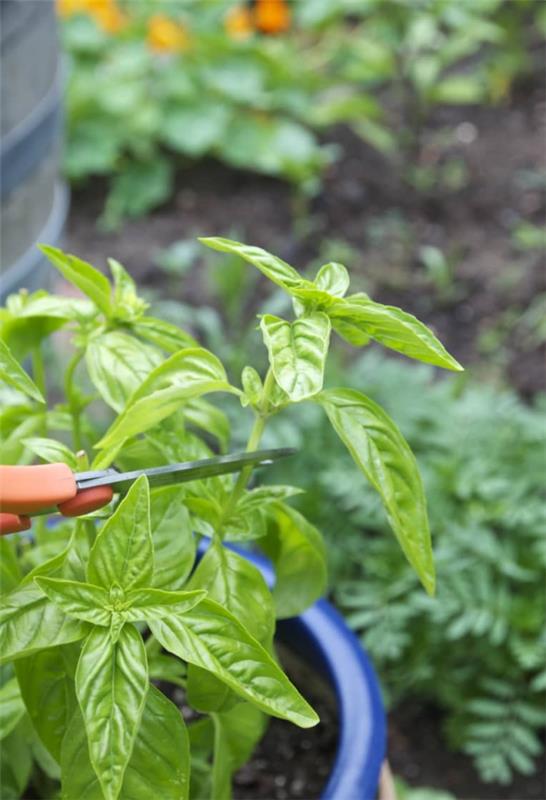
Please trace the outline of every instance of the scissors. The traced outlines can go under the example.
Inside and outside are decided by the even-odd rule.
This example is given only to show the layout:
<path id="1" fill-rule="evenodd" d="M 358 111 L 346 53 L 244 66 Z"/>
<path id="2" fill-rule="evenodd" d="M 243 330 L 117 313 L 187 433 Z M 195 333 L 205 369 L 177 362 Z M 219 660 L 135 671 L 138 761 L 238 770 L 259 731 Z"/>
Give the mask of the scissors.
<path id="1" fill-rule="evenodd" d="M 59 513 L 64 516 L 73 517 L 90 513 L 108 504 L 115 493 L 125 493 L 140 476 L 146 475 L 151 488 L 192 481 L 218 475 L 236 472 L 246 467 L 268 466 L 278 459 L 295 453 L 294 448 L 280 448 L 221 456 L 126 472 L 120 472 L 114 468 L 76 473 L 63 463 L 23 466 L 0 466 L 0 535 L 27 530 L 31 524 L 30 516 Z"/>

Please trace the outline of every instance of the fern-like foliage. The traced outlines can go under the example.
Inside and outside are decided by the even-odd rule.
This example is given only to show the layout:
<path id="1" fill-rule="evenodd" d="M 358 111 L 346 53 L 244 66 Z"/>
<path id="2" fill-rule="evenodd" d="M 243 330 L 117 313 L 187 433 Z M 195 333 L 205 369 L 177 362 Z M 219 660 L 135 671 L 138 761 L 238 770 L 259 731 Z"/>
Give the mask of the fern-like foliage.
<path id="1" fill-rule="evenodd" d="M 306 513 L 315 518 L 330 542 L 331 590 L 353 629 L 357 630 L 379 670 L 389 702 L 416 695 L 440 704 L 447 712 L 446 734 L 455 746 L 472 755 L 484 781 L 510 782 L 513 772 L 532 772 L 540 750 L 539 732 L 546 724 L 546 645 L 545 620 L 546 512 L 543 495 L 546 460 L 544 408 L 526 406 L 511 393 L 470 386 L 456 380 L 436 381 L 432 370 L 368 353 L 342 377 L 386 407 L 412 445 L 426 485 L 438 574 L 438 596 L 431 600 L 421 590 L 395 544 L 376 496 L 354 472 L 347 457 L 325 426 L 317 428 L 317 420 L 308 421 L 305 411 L 293 418 L 294 437 L 305 438 L 308 465 L 297 464 L 299 485 L 307 483 L 307 494 L 302 497 Z"/>

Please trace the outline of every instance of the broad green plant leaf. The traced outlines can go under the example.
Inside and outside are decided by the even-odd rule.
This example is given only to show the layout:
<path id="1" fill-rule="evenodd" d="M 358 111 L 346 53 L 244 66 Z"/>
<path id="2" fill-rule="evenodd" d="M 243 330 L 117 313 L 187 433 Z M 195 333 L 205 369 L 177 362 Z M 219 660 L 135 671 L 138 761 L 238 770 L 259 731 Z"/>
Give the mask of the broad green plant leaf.
<path id="1" fill-rule="evenodd" d="M 20 582 L 22 577 L 22 573 L 17 554 L 16 546 L 14 541 L 5 537 L 0 537 L 0 594 L 5 595 L 12 591 Z"/>
<path id="2" fill-rule="evenodd" d="M 149 686 L 141 722 L 134 743 L 132 754 L 126 769 L 120 796 L 124 800 L 142 800 L 146 798 L 157 798 L 163 800 L 189 800 L 190 759 L 188 733 L 179 709 L 154 686 Z M 64 738 L 61 757 L 63 800 L 103 800 L 104 796 L 90 762 L 86 733 L 80 711 L 74 715 Z"/>
<path id="3" fill-rule="evenodd" d="M 113 643 L 109 630 L 95 627 L 85 641 L 80 657 L 76 673 L 76 693 L 86 729 L 91 762 L 99 780 L 105 800 L 115 800 L 119 796 L 126 768 L 132 753 L 148 690 L 148 673 L 145 647 L 140 634 L 133 625 L 127 624 L 120 630 L 118 640 Z"/>
<path id="4" fill-rule="evenodd" d="M 103 399 L 110 407 L 119 412 L 124 408 L 133 392 L 139 387 L 152 370 L 160 364 L 162 359 L 159 351 L 139 341 L 134 337 L 120 331 L 109 331 L 91 339 L 86 349 L 86 365 L 91 380 Z"/>
<path id="5" fill-rule="evenodd" d="M 149 622 L 152 632 L 163 647 L 184 660 L 211 672 L 226 683 L 233 690 L 269 714 L 289 720 L 303 728 L 314 726 L 319 720 L 316 714 L 291 683 L 264 648 L 254 639 L 237 619 L 221 606 L 208 598 L 182 617 L 175 617 Z"/>
<path id="6" fill-rule="evenodd" d="M 64 277 L 68 281 L 77 287 L 94 302 L 97 307 L 109 318 L 111 311 L 111 287 L 107 278 L 100 272 L 86 262 L 57 248 L 47 245 L 40 245 L 40 249 Z"/>
<path id="7" fill-rule="evenodd" d="M 194 348 L 198 346 L 196 340 L 189 334 L 175 325 L 167 321 L 148 316 L 141 317 L 130 327 L 135 334 L 157 346 L 169 353 L 175 353 L 184 348 Z"/>
<path id="8" fill-rule="evenodd" d="M 25 719 L 22 719 L 10 734 L 2 741 L 0 749 L 0 785 L 2 789 L 2 800 L 18 800 L 22 797 L 29 780 L 33 765 L 32 754 L 28 741 L 28 732 Z"/>
<path id="9" fill-rule="evenodd" d="M 35 400 L 41 403 L 45 402 L 43 395 L 38 388 L 13 356 L 5 342 L 0 339 L 0 380 Z"/>
<path id="10" fill-rule="evenodd" d="M 184 402 L 207 393 L 219 391 L 230 392 L 238 391 L 229 385 L 222 363 L 207 350 L 200 348 L 188 348 L 173 355 L 161 365 L 152 371 L 130 398 L 126 407 L 97 446 L 101 448 L 109 448 L 138 433 L 142 433 L 157 424 L 176 411 Z"/>
<path id="11" fill-rule="evenodd" d="M 6 738 L 17 725 L 26 712 L 25 705 L 21 696 L 17 678 L 13 677 L 8 680 L 0 689 L 0 741 Z"/>
<path id="12" fill-rule="evenodd" d="M 164 591 L 159 589 L 145 588 L 128 591 L 125 596 L 128 607 L 124 611 L 124 617 L 129 621 L 134 621 L 158 619 L 175 614 L 183 614 L 192 609 L 205 598 L 207 592 L 202 590 L 188 591 Z"/>
<path id="13" fill-rule="evenodd" d="M 277 382 L 292 402 L 298 402 L 314 395 L 322 389 L 325 364 L 329 343 L 331 325 L 328 316 L 320 311 L 301 318 L 291 323 L 269 314 L 263 315 L 260 325 L 269 356 L 269 361 Z"/>
<path id="14" fill-rule="evenodd" d="M 325 545 L 318 530 L 297 511 L 281 502 L 276 502 L 268 512 L 268 535 L 260 541 L 260 546 L 275 565 L 276 582 L 273 591 L 273 596 L 277 618 L 283 618 L 295 616 L 301 613 L 325 593 L 327 586 L 327 566 Z"/>
<path id="15" fill-rule="evenodd" d="M 90 552 L 87 573 L 88 582 L 108 589 L 115 584 L 125 590 L 149 585 L 152 580 L 154 567 L 154 555 L 150 527 L 150 497 L 147 476 L 141 476 L 134 483 L 113 514 L 102 527 Z"/>
<path id="16" fill-rule="evenodd" d="M 89 629 L 84 623 L 71 619 L 44 595 L 38 587 L 24 583 L 2 599 L 0 607 L 0 663 L 8 662 L 31 654 L 39 650 L 80 640 L 86 635 Z"/>
<path id="17" fill-rule="evenodd" d="M 231 786 L 231 781 L 233 773 L 245 764 L 251 756 L 256 745 L 262 736 L 265 728 L 265 718 L 260 710 L 248 703 L 241 703 L 229 711 L 211 714 L 214 730 L 214 750 L 212 774 L 212 796 L 216 800 L 231 800 L 232 795 Z"/>
<path id="18" fill-rule="evenodd" d="M 292 267 L 281 259 L 258 247 L 247 245 L 221 237 L 199 237 L 199 241 L 206 246 L 217 251 L 238 255 L 258 269 L 268 278 L 282 288 L 286 290 L 300 285 L 302 281 L 301 275 Z"/>
<path id="19" fill-rule="evenodd" d="M 348 271 L 342 264 L 335 262 L 329 262 L 321 267 L 317 273 L 314 282 L 318 289 L 336 297 L 343 297 L 346 293 L 350 284 L 350 279 Z"/>
<path id="20" fill-rule="evenodd" d="M 332 425 L 348 449 L 356 464 L 380 495 L 392 528 L 406 556 L 416 571 L 427 592 L 432 595 L 435 589 L 435 573 L 424 490 L 414 455 L 396 425 L 376 403 L 357 391 L 346 389 L 335 389 L 322 392 L 317 400 L 325 410 Z"/>
<path id="21" fill-rule="evenodd" d="M 109 592 L 102 587 L 75 581 L 41 576 L 34 579 L 37 584 L 52 602 L 58 606 L 66 614 L 77 619 L 97 625 L 106 627 L 110 625 L 110 613 L 107 609 L 109 602 Z"/>
<path id="22" fill-rule="evenodd" d="M 154 571 L 152 584 L 154 588 L 174 591 L 182 589 L 193 566 L 195 558 L 195 541 L 190 517 L 179 487 L 169 486 L 151 490 L 151 526 L 154 554 Z"/>
<path id="23" fill-rule="evenodd" d="M 334 325 L 339 321 L 362 330 L 363 334 L 367 335 L 381 344 L 414 359 L 455 371 L 463 371 L 461 365 L 450 355 L 432 332 L 418 319 L 396 307 L 383 305 L 370 300 L 367 296 L 356 294 L 348 297 L 342 302 L 334 306 L 330 312 L 331 318 Z"/>
<path id="24" fill-rule="evenodd" d="M 75 454 L 64 444 L 53 439 L 42 437 L 28 437 L 23 440 L 23 444 L 37 456 L 48 463 L 55 463 L 62 462 L 66 464 L 75 471 L 77 470 L 77 460 Z"/>
<path id="25" fill-rule="evenodd" d="M 28 713 L 35 729 L 42 742 L 54 759 L 60 761 L 62 741 L 76 704 L 76 699 L 73 683 L 68 674 L 65 654 L 66 648 L 58 647 L 42 650 L 28 657 L 15 662 L 15 669 L 21 693 Z"/>
<path id="26" fill-rule="evenodd" d="M 219 409 L 207 401 L 203 398 L 197 398 L 190 401 L 183 406 L 182 410 L 185 422 L 201 430 L 218 441 L 222 452 L 226 452 L 228 446 L 230 435 L 230 422 L 226 415 Z"/>

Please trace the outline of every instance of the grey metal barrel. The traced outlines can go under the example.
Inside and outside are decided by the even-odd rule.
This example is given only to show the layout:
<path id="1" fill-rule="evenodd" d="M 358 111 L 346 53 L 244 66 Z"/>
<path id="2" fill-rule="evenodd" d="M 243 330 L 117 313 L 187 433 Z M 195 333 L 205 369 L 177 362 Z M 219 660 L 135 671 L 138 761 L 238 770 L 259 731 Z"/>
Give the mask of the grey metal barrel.
<path id="1" fill-rule="evenodd" d="M 61 111 L 62 91 L 56 14 L 53 0 L 0 0 L 0 56 L 1 78 L 0 103 L 1 110 L 0 123 L 1 138 L 0 159 L 1 238 L 0 243 L 0 300 L 23 286 L 33 291 L 48 284 L 49 268 L 36 247 L 37 242 L 56 243 L 60 238 L 67 213 L 68 193 L 59 176 L 59 167 L 62 118 Z"/>

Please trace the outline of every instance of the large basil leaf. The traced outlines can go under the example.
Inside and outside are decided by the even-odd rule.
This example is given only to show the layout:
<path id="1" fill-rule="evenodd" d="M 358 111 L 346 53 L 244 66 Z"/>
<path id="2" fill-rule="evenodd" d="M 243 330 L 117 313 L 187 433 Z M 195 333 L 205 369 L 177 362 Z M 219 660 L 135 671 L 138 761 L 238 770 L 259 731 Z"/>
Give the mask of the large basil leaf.
<path id="1" fill-rule="evenodd" d="M 46 401 L 38 388 L 12 355 L 7 345 L 0 339 L 0 380 L 35 400 L 42 403 Z"/>
<path id="2" fill-rule="evenodd" d="M 89 630 L 87 625 L 70 618 L 45 596 L 37 586 L 24 584 L 3 598 L 0 607 L 0 664 L 16 659 L 24 657 L 42 649 L 76 641 L 83 638 Z"/>
<path id="3" fill-rule="evenodd" d="M 229 239 L 218 237 L 200 237 L 198 241 L 214 250 L 237 255 L 257 268 L 270 280 L 286 290 L 300 285 L 302 277 L 294 268 L 279 258 L 258 247 L 246 245 Z"/>
<path id="4" fill-rule="evenodd" d="M 97 446 L 101 448 L 111 447 L 129 437 L 142 432 L 156 425 L 175 411 L 186 401 L 204 394 L 217 391 L 236 392 L 229 384 L 222 364 L 214 355 L 202 348 L 188 348 L 173 355 L 153 371 L 130 398 L 126 407 Z"/>
<path id="5" fill-rule="evenodd" d="M 80 657 L 76 673 L 76 693 L 86 729 L 91 762 L 96 773 L 106 800 L 115 800 L 119 796 L 126 768 L 132 753 L 143 710 L 148 688 L 148 673 L 145 647 L 140 634 L 133 625 L 127 624 L 121 629 L 117 641 L 113 642 L 109 630 L 95 627 L 86 639 Z"/>
<path id="6" fill-rule="evenodd" d="M 316 312 L 290 323 L 280 318 L 267 314 L 262 317 L 260 325 L 274 375 L 277 382 L 293 402 L 301 401 L 317 393 L 322 389 L 325 363 L 328 350 L 331 325 L 328 316 L 321 312 Z"/>
<path id="7" fill-rule="evenodd" d="M 269 714 L 286 719 L 304 728 L 313 726 L 319 721 L 317 715 L 296 689 L 267 652 L 230 613 L 217 603 L 207 598 L 182 617 L 175 617 L 150 622 L 150 628 L 163 647 L 184 660 L 210 671 L 236 692 Z"/>
<path id="8" fill-rule="evenodd" d="M 7 681 L 0 689 L 0 741 L 6 738 L 17 725 L 25 713 L 25 705 L 22 698 L 16 676 Z"/>
<path id="9" fill-rule="evenodd" d="M 86 363 L 91 380 L 105 402 L 118 413 L 125 407 L 130 396 L 142 383 L 151 371 L 161 363 L 162 359 L 159 351 L 120 331 L 109 331 L 91 339 L 86 350 Z"/>
<path id="10" fill-rule="evenodd" d="M 145 798 L 167 800 L 189 800 L 190 760 L 188 734 L 180 711 L 155 686 L 149 686 L 141 722 L 134 742 L 133 751 L 126 769 L 120 796 L 124 800 L 141 800 Z M 103 794 L 90 762 L 86 735 L 80 711 L 74 716 L 64 738 L 61 761 L 62 775 L 63 800 L 103 800 Z"/>
<path id="11" fill-rule="evenodd" d="M 69 580 L 44 577 L 36 577 L 35 581 L 45 594 L 65 613 L 77 619 L 97 625 L 106 627 L 110 625 L 110 612 L 105 608 L 109 603 L 109 594 L 104 588 L 81 582 Z"/>
<path id="12" fill-rule="evenodd" d="M 148 316 L 141 317 L 130 327 L 135 334 L 170 353 L 175 353 L 184 348 L 193 348 L 198 346 L 196 341 L 192 336 L 175 325 L 167 321 Z"/>
<path id="13" fill-rule="evenodd" d="M 406 556 L 416 571 L 427 591 L 433 595 L 435 587 L 435 573 L 424 490 L 414 455 L 397 427 L 380 406 L 359 392 L 347 389 L 336 389 L 323 392 L 317 399 L 326 412 L 335 430 L 348 449 L 355 462 L 380 495 L 393 530 Z"/>
<path id="14" fill-rule="evenodd" d="M 243 624 L 250 634 L 262 644 L 269 645 L 274 634 L 274 615 L 271 594 L 259 570 L 246 559 L 218 542 L 213 542 L 199 563 L 188 584 L 188 589 L 205 589 L 209 597 L 226 608 Z"/>
<path id="15" fill-rule="evenodd" d="M 185 421 L 217 439 L 222 452 L 226 451 L 228 446 L 230 435 L 230 422 L 226 415 L 218 408 L 203 398 L 198 398 L 186 403 L 183 407 L 183 412 Z"/>
<path id="16" fill-rule="evenodd" d="M 87 574 L 88 582 L 108 588 L 117 583 L 123 590 L 149 585 L 153 577 L 154 563 L 153 546 L 150 529 L 150 502 L 148 482 L 146 476 L 141 476 L 134 483 L 113 514 L 102 527 L 90 552 Z"/>
<path id="17" fill-rule="evenodd" d="M 75 471 L 77 470 L 77 460 L 75 454 L 65 445 L 53 439 L 42 437 L 30 437 L 23 440 L 23 444 L 37 456 L 48 463 L 57 463 L 61 462 L 66 463 L 69 467 Z"/>
<path id="18" fill-rule="evenodd" d="M 125 618 L 129 621 L 160 619 L 168 615 L 185 613 L 201 602 L 207 593 L 201 590 L 191 591 L 164 591 L 159 589 L 146 588 L 131 590 L 125 594 L 125 598 L 128 606 L 123 612 Z"/>
<path id="19" fill-rule="evenodd" d="M 184 503 L 180 487 L 172 486 L 151 490 L 151 525 L 155 563 L 152 586 L 159 589 L 177 590 L 183 587 L 194 563 L 195 557 L 195 542 L 189 513 Z"/>
<path id="20" fill-rule="evenodd" d="M 462 367 L 446 350 L 433 333 L 425 325 L 412 315 L 392 306 L 382 305 L 371 300 L 365 295 L 357 295 L 348 296 L 344 302 L 335 305 L 329 312 L 333 323 L 337 320 L 360 329 L 365 334 L 387 347 L 415 359 L 454 371 L 462 371 Z"/>
<path id="21" fill-rule="evenodd" d="M 232 800 L 231 781 L 233 773 L 248 761 L 257 743 L 263 735 L 265 724 L 264 716 L 260 710 L 248 703 L 239 704 L 230 711 L 210 714 L 214 728 L 214 753 L 212 775 L 212 790 L 211 794 L 214 800 Z"/>
<path id="22" fill-rule="evenodd" d="M 14 541 L 0 536 L 0 594 L 4 595 L 10 592 L 20 583 L 22 576 L 21 570 Z"/>
<path id="23" fill-rule="evenodd" d="M 28 657 L 15 662 L 15 669 L 20 689 L 26 708 L 34 727 L 42 742 L 53 757 L 59 762 L 61 753 L 61 744 L 69 721 L 73 713 L 76 701 L 73 683 L 68 677 L 66 664 L 63 651 L 67 649 L 58 647 L 43 650 Z"/>
<path id="24" fill-rule="evenodd" d="M 28 743 L 25 719 L 22 719 L 13 731 L 2 741 L 0 749 L 0 783 L 2 794 L 2 800 L 18 800 L 22 797 L 31 774 L 33 764 L 31 750 Z"/>
<path id="25" fill-rule="evenodd" d="M 318 530 L 293 508 L 279 502 L 272 506 L 269 514 L 268 535 L 260 541 L 260 546 L 275 565 L 276 581 L 273 592 L 277 618 L 293 617 L 301 613 L 325 593 L 327 585 L 327 566 L 325 546 Z"/>
<path id="26" fill-rule="evenodd" d="M 100 272 L 86 262 L 57 248 L 47 245 L 40 245 L 40 249 L 64 277 L 68 281 L 77 287 L 94 302 L 97 307 L 108 317 L 111 311 L 111 288 L 108 279 Z"/>

